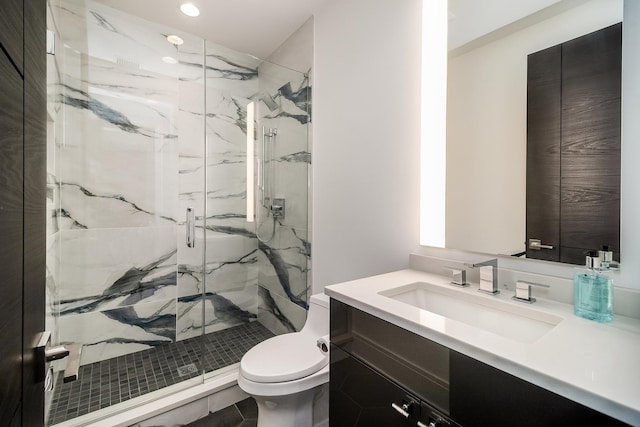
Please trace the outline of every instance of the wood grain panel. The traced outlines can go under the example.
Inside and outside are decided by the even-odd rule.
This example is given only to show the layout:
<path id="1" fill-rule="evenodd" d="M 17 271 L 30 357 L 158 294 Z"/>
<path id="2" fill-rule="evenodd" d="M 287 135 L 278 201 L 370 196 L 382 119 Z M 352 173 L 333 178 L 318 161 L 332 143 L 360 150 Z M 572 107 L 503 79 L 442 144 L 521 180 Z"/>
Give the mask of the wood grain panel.
<path id="1" fill-rule="evenodd" d="M 534 426 L 626 426 L 626 424 L 573 401 L 459 353 L 450 351 L 450 362 L 451 418 L 464 426 L 489 426 L 493 427 Z"/>
<path id="2" fill-rule="evenodd" d="M 621 24 L 617 24 L 563 44 L 562 80 L 562 114 L 563 118 L 562 135 L 562 176 L 590 177 L 604 175 L 620 175 L 621 108 L 621 89 L 622 39 Z"/>
<path id="3" fill-rule="evenodd" d="M 562 126 L 561 261 L 579 264 L 584 263 L 584 252 L 591 250 L 597 250 L 606 244 L 618 254 L 620 240 L 620 220 L 621 92 L 622 31 L 619 23 L 563 44 L 562 83 Z"/>
<path id="4" fill-rule="evenodd" d="M 0 15 L 0 43 L 2 47 L 9 55 L 12 62 L 19 72 L 23 74 L 23 0 L 2 0 Z"/>
<path id="5" fill-rule="evenodd" d="M 527 154 L 527 240 L 538 237 L 543 243 L 553 245 L 555 250 L 527 251 L 527 257 L 579 264 L 584 263 L 584 253 L 608 245 L 619 260 L 620 209 L 621 75 L 621 24 L 617 24 L 529 56 Z"/>
<path id="6" fill-rule="evenodd" d="M 25 4 L 25 34 L 24 57 L 25 140 L 24 169 L 25 173 L 24 194 L 24 221 L 25 225 L 24 238 L 24 311 L 30 315 L 24 317 L 23 366 L 23 409 L 22 422 L 26 425 L 37 425 L 44 420 L 44 395 L 42 382 L 36 382 L 35 377 L 36 369 L 42 368 L 34 366 L 32 356 L 39 332 L 44 331 L 45 298 L 46 252 L 46 110 L 46 0 L 27 0 Z"/>
<path id="7" fill-rule="evenodd" d="M 526 239 L 539 239 L 544 243 L 554 246 L 554 250 L 529 250 L 527 244 L 527 257 L 532 258 L 558 261 L 560 200 L 561 104 L 561 46 L 555 46 L 528 56 L 527 123 L 527 158 L 526 181 Z"/>
<path id="8" fill-rule="evenodd" d="M 607 175 L 599 177 L 597 186 L 592 187 L 586 186 L 584 177 L 563 177 L 562 184 L 561 250 L 561 262 L 580 264 L 584 263 L 585 253 L 590 250 L 598 250 L 604 245 L 608 245 L 611 250 L 619 253 L 620 212 L 620 176 Z"/>
<path id="9" fill-rule="evenodd" d="M 0 285 L 0 420 L 7 422 L 13 419 L 21 398 L 22 346 L 22 268 L 23 244 L 23 80 L 5 54 L 0 54 L 0 147 L 0 235 L 2 239 L 0 246 L 0 268 L 2 272 L 2 281 Z"/>

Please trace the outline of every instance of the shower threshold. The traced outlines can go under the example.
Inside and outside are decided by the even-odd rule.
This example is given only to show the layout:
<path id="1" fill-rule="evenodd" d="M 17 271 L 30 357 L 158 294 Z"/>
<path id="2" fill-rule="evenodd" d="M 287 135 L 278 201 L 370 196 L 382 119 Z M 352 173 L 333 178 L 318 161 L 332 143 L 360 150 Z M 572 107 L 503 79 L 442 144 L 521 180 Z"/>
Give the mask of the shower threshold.
<path id="1" fill-rule="evenodd" d="M 54 389 L 47 425 L 57 424 L 70 425 L 66 421 L 101 410 L 112 414 L 111 407 L 135 399 L 144 399 L 150 393 L 183 383 L 187 386 L 200 384 L 199 378 L 203 369 L 205 373 L 215 374 L 220 370 L 238 363 L 246 351 L 258 343 L 274 335 L 260 323 L 255 321 L 212 333 L 118 357 L 82 366 L 77 381 L 64 384 L 59 377 Z"/>

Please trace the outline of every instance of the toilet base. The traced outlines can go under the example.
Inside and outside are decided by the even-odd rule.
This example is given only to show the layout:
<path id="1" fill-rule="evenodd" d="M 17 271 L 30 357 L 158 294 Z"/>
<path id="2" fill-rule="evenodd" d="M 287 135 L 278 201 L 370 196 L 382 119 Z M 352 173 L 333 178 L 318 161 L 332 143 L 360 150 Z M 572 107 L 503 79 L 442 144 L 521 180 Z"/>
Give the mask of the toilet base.
<path id="1" fill-rule="evenodd" d="M 313 415 L 314 399 L 317 393 L 321 390 L 322 386 L 318 386 L 311 389 L 288 395 L 280 396 L 253 396 L 257 402 L 258 410 L 258 418 L 257 427 L 313 427 Z"/>

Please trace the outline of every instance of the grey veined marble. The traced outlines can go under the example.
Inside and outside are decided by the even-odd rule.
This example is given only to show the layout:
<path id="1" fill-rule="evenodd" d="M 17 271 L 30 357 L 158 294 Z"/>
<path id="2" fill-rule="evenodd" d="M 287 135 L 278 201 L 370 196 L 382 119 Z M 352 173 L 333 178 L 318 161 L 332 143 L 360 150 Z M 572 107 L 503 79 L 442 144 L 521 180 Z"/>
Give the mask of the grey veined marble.
<path id="1" fill-rule="evenodd" d="M 311 120 L 310 86 L 308 76 L 139 19 L 94 2 L 64 0 L 58 5 L 52 5 L 61 44 L 51 63 L 54 76 L 48 81 L 49 109 L 57 130 L 49 142 L 56 161 L 48 167 L 49 240 L 48 259 L 48 307 L 60 341 L 84 343 L 83 363 L 89 363 L 257 320 L 276 333 L 298 330 L 304 323 L 307 306 L 307 281 L 310 247 L 307 230 L 308 179 L 311 156 L 308 144 L 308 127 Z M 247 139 L 247 105 L 253 101 L 257 109 L 256 127 L 278 127 L 278 136 L 274 146 L 275 194 L 287 200 L 287 216 L 277 224 L 275 237 L 266 244 L 257 242 L 254 223 L 246 220 L 247 176 Z M 186 208 L 195 210 L 195 247 L 186 247 Z M 165 36 L 177 33 L 185 40 L 182 46 L 169 45 Z M 176 60 L 174 64 L 164 63 L 160 58 L 170 56 Z M 261 142 L 258 130 L 255 143 Z"/>

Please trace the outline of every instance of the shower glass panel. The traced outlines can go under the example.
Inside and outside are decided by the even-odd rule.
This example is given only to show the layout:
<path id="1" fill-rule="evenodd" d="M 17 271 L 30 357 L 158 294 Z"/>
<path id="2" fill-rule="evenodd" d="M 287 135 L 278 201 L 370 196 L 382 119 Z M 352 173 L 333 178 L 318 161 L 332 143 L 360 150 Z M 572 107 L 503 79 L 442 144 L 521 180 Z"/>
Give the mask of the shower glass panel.
<path id="1" fill-rule="evenodd" d="M 257 183 L 263 171 L 265 189 L 256 191 L 256 225 L 260 239 L 258 243 L 258 263 L 259 321 L 273 332 L 279 334 L 300 330 L 306 319 L 309 286 L 307 278 L 310 264 L 310 250 L 308 220 L 309 167 L 311 160 L 309 141 L 309 130 L 311 114 L 309 75 L 265 61 L 258 65 L 259 79 L 256 100 L 256 115 L 261 119 L 256 126 Z M 275 233 L 271 231 L 275 221 Z"/>
<path id="2" fill-rule="evenodd" d="M 158 397 L 163 393 L 197 384 L 237 367 L 240 358 L 252 346 L 272 335 L 301 329 L 306 317 L 309 250 L 307 224 L 310 102 L 308 76 L 105 6 L 101 2 L 81 0 L 48 0 L 48 28 L 55 38 L 56 51 L 48 56 L 48 195 L 47 324 L 55 343 L 81 343 L 83 348 L 78 381 L 63 383 L 62 363 L 53 362 L 53 390 L 47 393 L 47 426 L 66 421 L 79 425 Z M 261 157 L 262 127 L 278 128 L 268 162 L 272 172 L 271 198 L 286 201 L 282 215 L 276 218 L 274 236 L 266 243 L 257 240 L 255 225 L 273 219 L 273 210 L 255 206 L 256 214 L 251 215 L 252 182 L 256 182 Z M 247 120 L 248 110 L 253 111 L 253 120 Z"/>
<path id="3" fill-rule="evenodd" d="M 181 44 L 169 44 L 165 35 L 174 33 L 165 28 L 116 11 L 96 2 L 73 0 L 61 0 L 49 5 L 52 19 L 49 29 L 57 34 L 56 52 L 48 58 L 55 67 L 49 82 L 50 104 L 58 108 L 54 129 L 55 167 L 50 167 L 50 181 L 56 207 L 56 245 L 50 248 L 51 272 L 49 305 L 54 321 L 54 343 L 79 343 L 83 345 L 79 380 L 64 384 L 60 362 L 54 363 L 54 389 L 50 396 L 47 423 L 53 424 L 116 405 L 185 380 L 202 381 L 201 342 L 178 342 L 177 337 L 179 260 L 184 249 L 184 213 L 178 209 L 180 142 L 187 137 L 198 143 L 200 159 L 204 150 L 203 83 L 195 90 L 180 84 L 194 74 L 202 75 L 203 67 L 178 62 L 183 52 L 202 52 L 203 40 L 180 33 Z M 200 134 L 186 135 L 180 128 L 183 111 L 199 112 Z M 192 204 L 196 211 L 204 210 L 201 197 Z"/>

